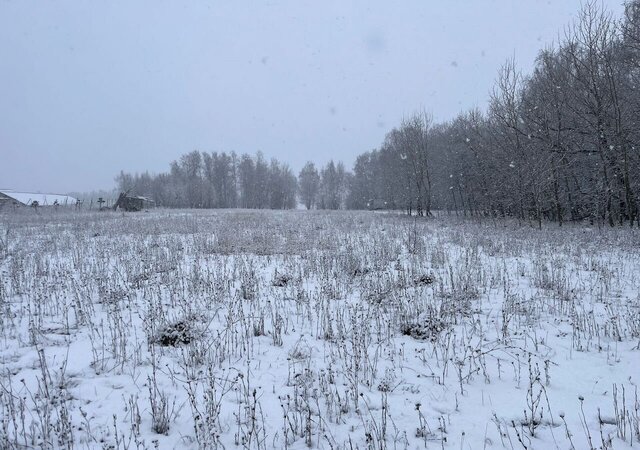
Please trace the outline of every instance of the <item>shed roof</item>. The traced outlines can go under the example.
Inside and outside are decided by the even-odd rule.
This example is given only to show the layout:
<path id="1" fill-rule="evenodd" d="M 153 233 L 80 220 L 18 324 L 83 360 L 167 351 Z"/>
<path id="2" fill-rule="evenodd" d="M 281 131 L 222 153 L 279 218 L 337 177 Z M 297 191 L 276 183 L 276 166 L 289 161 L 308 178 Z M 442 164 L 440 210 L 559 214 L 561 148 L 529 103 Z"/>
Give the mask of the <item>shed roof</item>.
<path id="1" fill-rule="evenodd" d="M 31 206 L 36 200 L 38 205 L 43 206 L 51 206 L 56 203 L 63 206 L 66 205 L 75 205 L 77 201 L 76 198 L 66 195 L 46 193 L 19 192 L 11 190 L 0 190 L 0 193 L 5 195 L 24 205 Z"/>

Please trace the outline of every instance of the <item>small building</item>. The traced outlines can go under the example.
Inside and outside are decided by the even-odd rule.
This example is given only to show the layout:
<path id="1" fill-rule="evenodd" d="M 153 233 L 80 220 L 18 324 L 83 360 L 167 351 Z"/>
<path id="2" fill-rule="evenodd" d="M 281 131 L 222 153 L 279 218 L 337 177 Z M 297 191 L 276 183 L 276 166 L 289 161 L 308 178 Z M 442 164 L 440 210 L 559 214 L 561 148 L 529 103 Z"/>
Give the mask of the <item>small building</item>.
<path id="1" fill-rule="evenodd" d="M 139 196 L 130 196 L 125 193 L 121 193 L 118 199 L 114 205 L 112 210 L 122 209 L 126 211 L 130 211 L 134 212 L 155 207 L 155 202 L 147 197 Z"/>
<path id="2" fill-rule="evenodd" d="M 76 206 L 78 202 L 76 198 L 66 195 L 45 193 L 20 192 L 12 190 L 4 190 L 0 190 L 0 209 L 8 207 L 17 207 L 24 206 L 43 207 Z"/>

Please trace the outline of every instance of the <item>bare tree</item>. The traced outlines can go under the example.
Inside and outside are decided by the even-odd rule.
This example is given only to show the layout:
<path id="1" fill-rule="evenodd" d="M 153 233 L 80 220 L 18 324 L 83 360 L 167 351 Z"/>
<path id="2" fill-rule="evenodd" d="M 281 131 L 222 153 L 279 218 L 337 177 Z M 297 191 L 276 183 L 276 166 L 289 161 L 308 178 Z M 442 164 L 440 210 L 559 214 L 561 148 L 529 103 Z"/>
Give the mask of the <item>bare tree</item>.
<path id="1" fill-rule="evenodd" d="M 307 210 L 312 209 L 316 204 L 320 183 L 320 177 L 314 163 L 309 161 L 305 165 L 301 170 L 298 176 L 298 185 L 300 198 Z"/>

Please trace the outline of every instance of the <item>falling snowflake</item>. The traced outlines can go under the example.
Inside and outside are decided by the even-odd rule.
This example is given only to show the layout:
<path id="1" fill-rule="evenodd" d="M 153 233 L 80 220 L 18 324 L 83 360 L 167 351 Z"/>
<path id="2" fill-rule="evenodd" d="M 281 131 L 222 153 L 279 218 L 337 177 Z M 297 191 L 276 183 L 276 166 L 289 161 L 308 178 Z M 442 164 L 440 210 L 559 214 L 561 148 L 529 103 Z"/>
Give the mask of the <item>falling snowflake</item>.
<path id="1" fill-rule="evenodd" d="M 515 167 L 515 163 L 512 161 L 509 165 L 510 168 L 514 168 Z"/>

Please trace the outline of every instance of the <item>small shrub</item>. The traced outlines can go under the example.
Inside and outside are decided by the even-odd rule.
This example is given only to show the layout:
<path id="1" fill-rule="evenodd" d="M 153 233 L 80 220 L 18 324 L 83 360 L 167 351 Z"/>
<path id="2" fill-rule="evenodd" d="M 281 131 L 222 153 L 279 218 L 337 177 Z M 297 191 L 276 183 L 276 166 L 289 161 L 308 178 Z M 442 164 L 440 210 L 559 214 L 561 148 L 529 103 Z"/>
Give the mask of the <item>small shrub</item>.
<path id="1" fill-rule="evenodd" d="M 414 280 L 414 285 L 417 286 L 425 286 L 433 284 L 435 280 L 431 275 L 423 275 L 416 277 Z"/>
<path id="2" fill-rule="evenodd" d="M 440 333 L 446 329 L 446 323 L 438 317 L 430 317 L 419 323 L 410 323 L 403 326 L 401 332 L 404 336 L 409 336 L 417 340 L 429 340 L 434 341 L 438 337 Z"/>
<path id="3" fill-rule="evenodd" d="M 352 275 L 353 277 L 364 276 L 370 273 L 371 271 L 372 270 L 366 267 L 365 267 L 363 268 L 357 268 L 353 270 Z"/>
<path id="4" fill-rule="evenodd" d="M 181 320 L 171 324 L 169 324 L 159 330 L 154 340 L 157 343 L 163 346 L 177 346 L 181 344 L 189 344 L 194 338 L 192 327 L 186 320 Z"/>
<path id="5" fill-rule="evenodd" d="M 293 277 L 287 274 L 279 274 L 281 275 L 276 275 L 272 283 L 273 287 L 285 287 L 292 281 Z"/>

